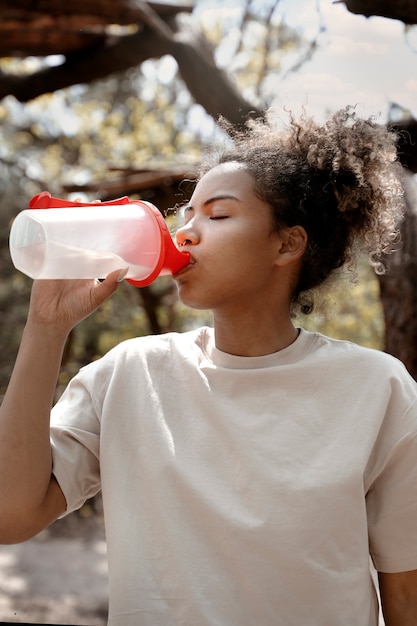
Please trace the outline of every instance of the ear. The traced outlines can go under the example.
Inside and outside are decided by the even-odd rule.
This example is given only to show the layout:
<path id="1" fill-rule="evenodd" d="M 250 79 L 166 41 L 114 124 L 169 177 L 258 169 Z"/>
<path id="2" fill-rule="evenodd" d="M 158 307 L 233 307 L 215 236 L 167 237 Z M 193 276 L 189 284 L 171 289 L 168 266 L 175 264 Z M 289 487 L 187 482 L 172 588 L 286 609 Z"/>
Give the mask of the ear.
<path id="1" fill-rule="evenodd" d="M 280 243 L 278 252 L 275 263 L 278 265 L 284 265 L 299 260 L 304 255 L 308 241 L 308 237 L 305 229 L 301 226 L 295 225 L 297 226 L 283 228 L 279 235 Z"/>

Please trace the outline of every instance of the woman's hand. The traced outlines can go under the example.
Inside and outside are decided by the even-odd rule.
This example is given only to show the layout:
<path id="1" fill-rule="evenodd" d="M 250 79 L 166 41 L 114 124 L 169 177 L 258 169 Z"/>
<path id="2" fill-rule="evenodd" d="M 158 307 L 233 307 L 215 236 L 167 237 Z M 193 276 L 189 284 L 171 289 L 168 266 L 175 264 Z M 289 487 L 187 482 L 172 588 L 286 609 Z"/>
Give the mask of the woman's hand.
<path id="1" fill-rule="evenodd" d="M 126 274 L 128 270 L 116 270 L 107 276 L 103 282 L 89 279 L 75 280 L 35 280 L 33 285 L 27 322 L 39 325 L 49 325 L 68 333 L 75 325 L 94 311 L 111 295 L 115 292 L 119 284 Z"/>

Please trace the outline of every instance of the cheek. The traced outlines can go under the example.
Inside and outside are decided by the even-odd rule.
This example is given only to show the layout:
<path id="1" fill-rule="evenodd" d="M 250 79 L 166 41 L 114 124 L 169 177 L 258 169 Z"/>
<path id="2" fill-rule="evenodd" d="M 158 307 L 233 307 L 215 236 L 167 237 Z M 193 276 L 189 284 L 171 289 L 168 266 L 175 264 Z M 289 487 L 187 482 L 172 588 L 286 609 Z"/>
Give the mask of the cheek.
<path id="1" fill-rule="evenodd" d="M 207 244 L 210 240 L 210 249 L 220 251 L 229 256 L 237 255 L 242 256 L 250 253 L 252 249 L 257 249 L 261 248 L 266 244 L 267 236 L 265 232 L 255 228 L 244 227 L 236 228 L 231 219 L 229 224 L 217 232 L 212 230 L 207 238 Z"/>
<path id="2" fill-rule="evenodd" d="M 232 262 L 239 262 L 243 265 L 250 268 L 258 266 L 265 267 L 269 264 L 273 263 L 279 250 L 279 242 L 263 229 L 255 228 L 252 231 L 244 230 L 233 237 L 227 238 L 222 238 L 218 243 L 218 250 L 221 250 L 224 256 Z"/>

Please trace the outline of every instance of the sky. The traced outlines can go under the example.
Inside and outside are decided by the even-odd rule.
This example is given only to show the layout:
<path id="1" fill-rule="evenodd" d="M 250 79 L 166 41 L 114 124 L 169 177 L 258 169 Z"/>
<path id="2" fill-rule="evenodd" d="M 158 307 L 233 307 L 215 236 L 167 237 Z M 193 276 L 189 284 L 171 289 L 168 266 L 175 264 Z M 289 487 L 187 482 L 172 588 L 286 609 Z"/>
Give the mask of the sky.
<path id="1" fill-rule="evenodd" d="M 417 118 L 417 27 L 413 28 L 406 37 L 404 24 L 398 20 L 376 17 L 367 18 L 350 13 L 342 3 L 334 3 L 330 0 L 280 0 L 277 11 L 284 16 L 287 23 L 310 39 L 318 35 L 320 23 L 326 28 L 318 37 L 319 46 L 312 58 L 297 71 L 277 78 L 276 85 L 277 97 L 272 104 L 286 107 L 295 111 L 303 106 L 309 114 L 319 117 L 325 117 L 327 112 L 349 105 L 355 105 L 361 114 L 376 116 L 382 123 L 387 120 L 391 103 L 396 103 L 407 109 Z M 226 12 L 241 4 L 241 0 L 222 0 L 216 8 L 217 15 L 222 11 Z M 202 6 L 206 4 L 213 8 L 216 0 L 197 0 L 196 4 Z M 262 11 L 262 5 L 270 4 L 273 0 L 252 0 Z"/>
<path id="2" fill-rule="evenodd" d="M 283 102 L 307 100 L 313 110 L 320 113 L 327 108 L 339 108 L 348 104 L 359 105 L 366 114 L 386 117 L 391 103 L 396 103 L 407 109 L 417 118 L 417 27 L 413 28 L 406 37 L 404 24 L 397 20 L 378 17 L 367 18 L 350 13 L 343 4 L 335 4 L 330 0 L 320 0 L 319 4 L 324 24 L 327 30 L 320 38 L 321 46 L 300 71 L 287 77 L 281 85 Z M 286 3 L 294 9 L 287 14 L 288 22 L 296 25 L 311 24 L 312 34 L 316 23 L 314 1 L 294 0 Z"/>

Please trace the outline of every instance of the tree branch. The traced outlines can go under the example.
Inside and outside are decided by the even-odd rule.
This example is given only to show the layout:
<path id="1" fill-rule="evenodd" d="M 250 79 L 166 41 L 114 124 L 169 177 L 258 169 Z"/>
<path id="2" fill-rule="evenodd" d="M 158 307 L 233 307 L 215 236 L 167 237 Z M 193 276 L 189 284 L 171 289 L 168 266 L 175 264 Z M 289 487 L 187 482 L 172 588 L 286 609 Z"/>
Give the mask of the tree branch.
<path id="1" fill-rule="evenodd" d="M 120 72 L 140 64 L 150 58 L 158 58 L 170 52 L 167 41 L 156 37 L 148 28 L 137 33 L 113 39 L 87 49 L 75 52 L 67 56 L 66 60 L 62 65 L 51 67 L 27 76 L 3 76 L 0 83 L 0 99 L 8 95 L 12 95 L 22 102 L 26 102 L 48 92 L 53 92 L 77 84 L 90 82 L 106 77 L 110 74 Z"/>
<path id="2" fill-rule="evenodd" d="M 216 120 L 221 114 L 233 124 L 240 125 L 250 114 L 261 115 L 261 111 L 255 108 L 243 98 L 226 74 L 216 66 L 211 46 L 197 28 L 189 21 L 182 20 L 178 22 L 179 30 L 173 31 L 167 26 L 161 30 L 160 24 L 156 24 L 151 13 L 148 22 L 155 30 L 146 27 L 136 33 L 102 42 L 88 49 L 70 54 L 62 65 L 48 68 L 28 76 L 20 77 L 2 75 L 0 82 L 0 100 L 10 94 L 22 102 L 26 102 L 48 92 L 52 92 L 77 84 L 91 82 L 139 65 L 147 59 L 160 57 L 170 53 L 177 61 L 182 78 L 194 99 Z"/>
<path id="3" fill-rule="evenodd" d="M 188 16 L 182 14 L 181 19 L 183 26 L 175 35 L 172 53 L 178 64 L 181 75 L 189 91 L 197 103 L 201 104 L 210 115 L 216 120 L 221 115 L 235 125 L 240 127 L 249 116 L 256 117 L 262 116 L 263 112 L 244 99 L 240 92 L 225 72 L 216 66 L 212 47 Z"/>
<path id="4" fill-rule="evenodd" d="M 335 0 L 334 4 L 338 3 L 345 4 L 347 9 L 354 14 L 360 14 L 366 17 L 377 16 L 400 20 L 406 24 L 417 24 L 417 2 L 414 0 L 395 0 L 395 3 L 391 0 Z"/>

